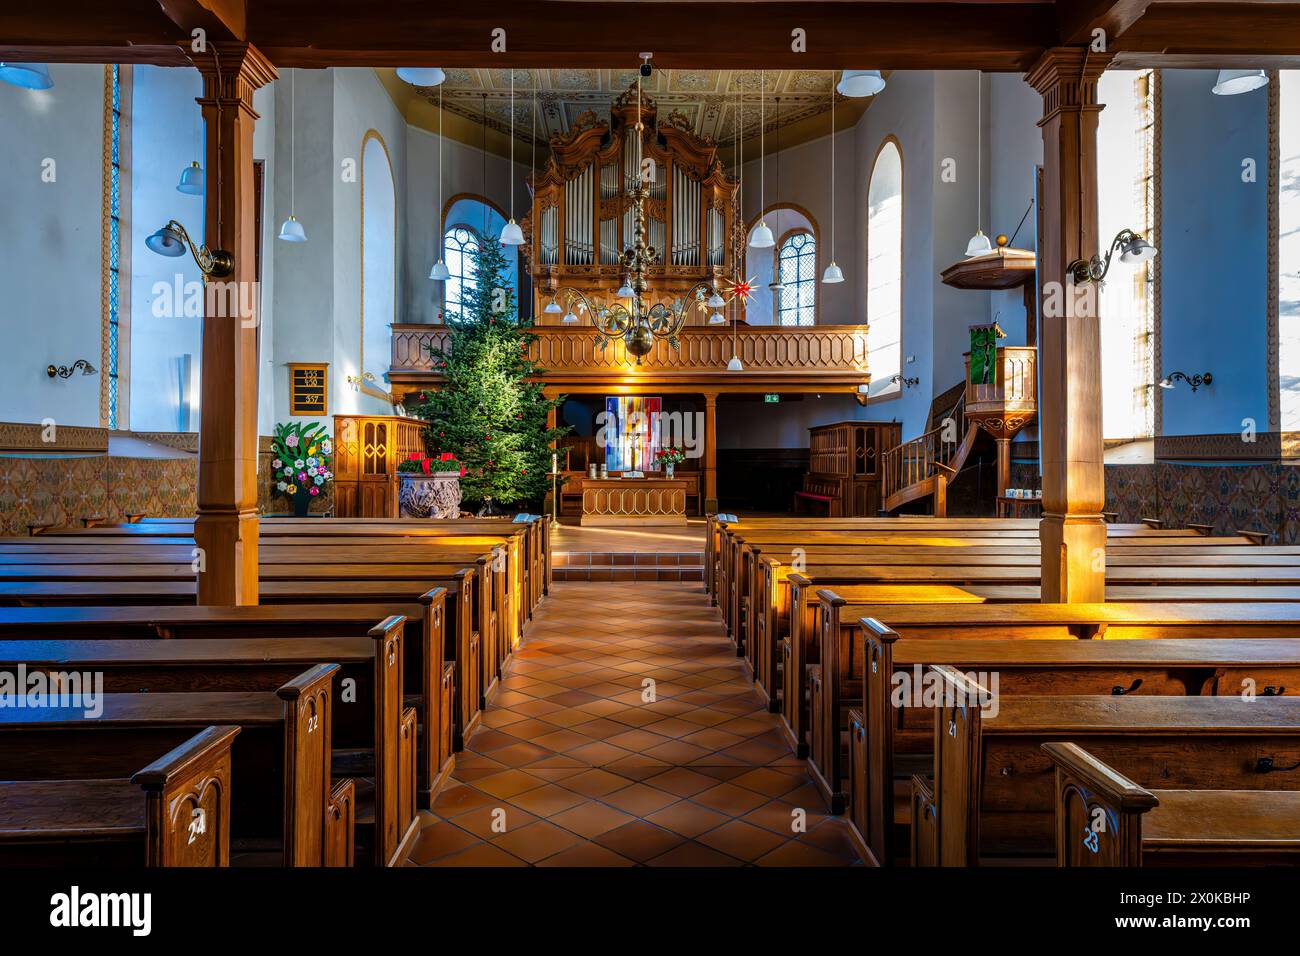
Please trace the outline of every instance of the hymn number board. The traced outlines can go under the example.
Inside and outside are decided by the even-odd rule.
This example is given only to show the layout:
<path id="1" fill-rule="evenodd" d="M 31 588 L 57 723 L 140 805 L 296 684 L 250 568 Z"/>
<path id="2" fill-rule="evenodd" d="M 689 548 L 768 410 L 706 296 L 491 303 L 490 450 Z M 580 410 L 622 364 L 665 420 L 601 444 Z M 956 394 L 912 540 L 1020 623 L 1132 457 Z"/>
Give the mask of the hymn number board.
<path id="1" fill-rule="evenodd" d="M 289 363 L 290 379 L 290 414 L 296 416 L 324 415 L 328 413 L 327 401 L 328 389 L 328 364 L 301 364 Z"/>

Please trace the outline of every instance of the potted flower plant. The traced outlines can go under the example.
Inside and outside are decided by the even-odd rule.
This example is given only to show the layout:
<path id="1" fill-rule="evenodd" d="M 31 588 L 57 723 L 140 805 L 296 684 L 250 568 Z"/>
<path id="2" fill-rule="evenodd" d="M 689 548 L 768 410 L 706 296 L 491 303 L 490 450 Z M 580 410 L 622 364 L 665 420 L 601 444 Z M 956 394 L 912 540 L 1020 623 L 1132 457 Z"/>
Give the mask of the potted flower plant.
<path id="1" fill-rule="evenodd" d="M 465 474 L 465 468 L 452 453 L 443 453 L 434 458 L 420 452 L 412 452 L 397 465 L 400 479 L 399 502 L 400 515 L 407 517 L 454 518 L 458 516 L 461 497 L 459 478 Z"/>
<path id="2" fill-rule="evenodd" d="M 674 478 L 675 465 L 682 462 L 686 459 L 685 449 L 680 446 L 669 446 L 658 451 L 655 456 L 656 463 L 662 467 L 667 478 Z"/>
<path id="3" fill-rule="evenodd" d="M 307 517 L 312 501 L 326 491 L 326 483 L 334 477 L 331 467 L 332 455 L 332 444 L 324 424 L 318 422 L 277 424 L 272 441 L 273 456 L 271 464 L 276 491 L 292 500 L 295 517 Z"/>

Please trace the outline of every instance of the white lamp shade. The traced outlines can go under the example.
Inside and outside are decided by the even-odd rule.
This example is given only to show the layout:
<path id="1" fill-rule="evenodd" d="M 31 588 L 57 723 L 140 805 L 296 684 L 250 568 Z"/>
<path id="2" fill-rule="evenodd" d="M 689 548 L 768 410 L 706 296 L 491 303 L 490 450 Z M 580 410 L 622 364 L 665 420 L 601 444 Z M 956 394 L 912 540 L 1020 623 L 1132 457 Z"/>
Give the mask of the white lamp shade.
<path id="1" fill-rule="evenodd" d="M 1170 380 L 1167 376 L 1157 383 L 1160 388 L 1165 389 L 1173 389 L 1175 386 Z"/>
<path id="2" fill-rule="evenodd" d="M 0 62 L 0 81 L 25 89 L 40 90 L 49 89 L 54 85 L 47 65 L 42 63 L 12 63 Z"/>
<path id="3" fill-rule="evenodd" d="M 740 359 L 734 354 L 727 364 L 727 371 L 732 372 L 736 372 L 743 371 L 743 366 Z"/>
<path id="4" fill-rule="evenodd" d="M 1264 70 L 1260 69 L 1253 70 L 1220 70 L 1216 83 L 1212 88 L 1212 92 L 1217 95 L 1234 95 L 1252 91 L 1268 84 L 1268 77 Z"/>
<path id="5" fill-rule="evenodd" d="M 564 324 L 574 324 L 579 322 L 578 316 L 571 311 L 565 313 L 561 321 Z"/>
<path id="6" fill-rule="evenodd" d="M 721 325 L 726 323 L 726 319 L 722 312 L 715 311 L 710 314 L 708 321 L 708 324 L 713 325 Z"/>
<path id="7" fill-rule="evenodd" d="M 183 170 L 177 188 L 178 192 L 189 195 L 201 196 L 205 193 L 206 183 L 205 170 L 195 161 Z"/>
<path id="8" fill-rule="evenodd" d="M 822 279 L 823 283 L 830 284 L 841 283 L 845 280 L 841 269 L 833 260 L 825 270 Z"/>
<path id="9" fill-rule="evenodd" d="M 176 231 L 168 224 L 146 238 L 145 243 L 148 249 L 162 256 L 171 258 L 183 256 L 186 250 L 184 241 Z"/>
<path id="10" fill-rule="evenodd" d="M 434 281 L 444 281 L 450 278 L 450 271 L 444 260 L 440 257 L 432 267 L 429 278 Z"/>
<path id="11" fill-rule="evenodd" d="M 844 70 L 836 88 L 838 92 L 845 96 L 852 97 L 865 97 L 874 95 L 882 91 L 886 84 L 879 70 Z"/>
<path id="12" fill-rule="evenodd" d="M 725 307 L 726 303 L 719 293 L 715 290 L 704 303 L 707 308 L 716 310 Z"/>
<path id="13" fill-rule="evenodd" d="M 445 72 L 440 68 L 427 68 L 403 67 L 396 70 L 397 76 L 405 82 L 416 87 L 434 87 L 440 85 L 445 79 Z"/>
<path id="14" fill-rule="evenodd" d="M 1141 238 L 1136 238 L 1123 247 L 1120 256 L 1121 262 L 1132 264 L 1148 261 L 1154 258 L 1158 251 L 1154 245 Z"/>
<path id="15" fill-rule="evenodd" d="M 524 245 L 525 239 L 521 228 L 512 218 L 503 228 L 500 238 L 500 242 L 504 245 L 513 246 Z"/>
<path id="16" fill-rule="evenodd" d="M 751 232 L 749 239 L 749 246 L 755 248 L 771 248 L 776 244 L 771 230 L 763 219 L 760 221 Z"/>
<path id="17" fill-rule="evenodd" d="M 635 293 L 629 283 L 625 280 L 614 295 L 618 298 L 630 299 L 634 297 Z"/>
<path id="18" fill-rule="evenodd" d="M 302 224 L 292 215 L 282 223 L 278 239 L 288 242 L 301 243 L 308 241 Z"/>
<path id="19" fill-rule="evenodd" d="M 990 240 L 979 228 L 976 233 L 970 240 L 967 246 L 965 253 L 966 257 L 973 257 L 983 255 L 992 252 L 992 246 Z"/>
<path id="20" fill-rule="evenodd" d="M 560 314 L 562 311 L 561 307 L 553 300 L 542 310 L 547 314 Z"/>

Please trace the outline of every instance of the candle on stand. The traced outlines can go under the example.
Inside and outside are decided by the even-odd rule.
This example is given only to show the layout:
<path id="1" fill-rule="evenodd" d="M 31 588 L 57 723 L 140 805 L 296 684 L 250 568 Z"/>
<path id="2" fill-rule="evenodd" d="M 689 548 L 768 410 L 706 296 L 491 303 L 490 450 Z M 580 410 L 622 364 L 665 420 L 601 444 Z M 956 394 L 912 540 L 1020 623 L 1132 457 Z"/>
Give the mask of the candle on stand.
<path id="1" fill-rule="evenodd" d="M 552 474 L 556 474 L 558 471 L 558 457 L 557 453 L 553 452 L 552 460 Z"/>

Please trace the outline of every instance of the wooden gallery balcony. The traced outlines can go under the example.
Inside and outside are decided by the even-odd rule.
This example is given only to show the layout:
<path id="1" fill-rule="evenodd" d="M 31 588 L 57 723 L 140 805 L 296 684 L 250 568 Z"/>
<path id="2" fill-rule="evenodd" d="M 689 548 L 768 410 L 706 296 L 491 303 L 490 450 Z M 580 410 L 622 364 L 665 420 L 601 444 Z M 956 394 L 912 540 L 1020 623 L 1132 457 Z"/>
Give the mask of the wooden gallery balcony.
<path id="1" fill-rule="evenodd" d="M 558 392 L 640 393 L 650 390 L 664 393 L 733 392 L 787 392 L 856 393 L 859 386 L 870 382 L 867 361 L 867 325 L 830 325 L 813 327 L 742 326 L 735 332 L 735 353 L 743 363 L 743 372 L 726 371 L 734 347 L 731 327 L 689 326 L 682 332 L 678 351 L 662 341 L 637 364 L 618 341 L 601 350 L 595 329 L 588 327 L 537 326 L 532 330 L 536 337 L 530 356 L 545 372 L 546 385 Z M 429 346 L 442 347 L 449 335 L 445 326 L 418 324 L 394 324 L 390 378 L 397 393 L 439 381 L 429 354 Z"/>

